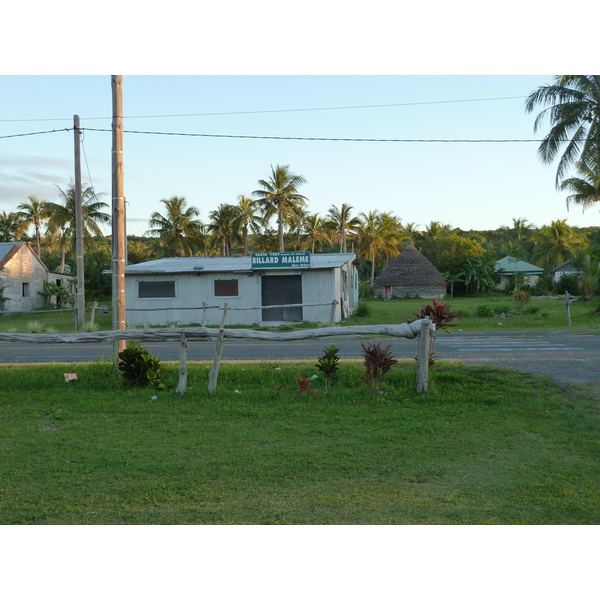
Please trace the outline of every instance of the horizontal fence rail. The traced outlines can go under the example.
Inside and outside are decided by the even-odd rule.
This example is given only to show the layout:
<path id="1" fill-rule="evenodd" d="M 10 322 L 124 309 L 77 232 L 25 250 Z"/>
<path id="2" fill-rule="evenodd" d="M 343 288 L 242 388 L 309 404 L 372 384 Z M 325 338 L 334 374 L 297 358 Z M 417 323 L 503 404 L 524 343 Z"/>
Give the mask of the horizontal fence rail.
<path id="1" fill-rule="evenodd" d="M 119 340 L 146 342 L 165 342 L 179 341 L 183 333 L 189 341 L 214 340 L 219 336 L 220 329 L 216 327 L 172 327 L 174 328 L 133 329 L 95 332 L 79 332 L 59 334 L 33 334 L 0 332 L 0 343 L 47 343 L 51 344 L 96 343 L 113 343 Z M 419 335 L 422 319 L 409 324 L 373 325 L 363 325 L 339 327 L 331 327 L 289 332 L 274 332 L 243 329 L 223 329 L 225 339 L 241 339 L 275 341 L 290 341 L 308 339 L 315 339 L 336 336 L 369 335 L 383 335 L 413 339 Z"/>
<path id="2" fill-rule="evenodd" d="M 340 327 L 327 327 L 308 330 L 285 332 L 274 332 L 239 329 L 197 327 L 184 327 L 147 329 L 143 328 L 95 332 L 81 332 L 58 334 L 24 334 L 0 332 L 0 343 L 65 344 L 114 343 L 120 340 L 131 342 L 180 342 L 180 379 L 177 393 L 181 394 L 185 392 L 187 377 L 187 349 L 189 341 L 216 341 L 213 367 L 209 376 L 209 393 L 215 395 L 220 360 L 223 344 L 225 339 L 276 341 L 295 341 L 333 337 L 379 335 L 412 339 L 419 338 L 417 392 L 427 392 L 430 339 L 436 333 L 436 327 L 428 318 L 402 324 L 363 325 Z"/>

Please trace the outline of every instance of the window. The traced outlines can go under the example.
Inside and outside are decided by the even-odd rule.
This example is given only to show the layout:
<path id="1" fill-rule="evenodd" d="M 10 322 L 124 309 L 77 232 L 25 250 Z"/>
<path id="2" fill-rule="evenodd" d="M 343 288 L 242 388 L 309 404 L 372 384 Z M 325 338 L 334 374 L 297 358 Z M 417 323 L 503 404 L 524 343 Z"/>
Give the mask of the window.
<path id="1" fill-rule="evenodd" d="M 138 281 L 138 298 L 175 298 L 175 281 Z"/>
<path id="2" fill-rule="evenodd" d="M 23 282 L 22 285 L 22 296 L 25 297 L 29 297 L 30 295 L 30 284 L 27 282 Z"/>
<path id="3" fill-rule="evenodd" d="M 220 297 L 224 296 L 233 297 L 238 297 L 238 279 L 229 279 L 227 280 L 214 280 L 214 293 L 215 297 Z"/>

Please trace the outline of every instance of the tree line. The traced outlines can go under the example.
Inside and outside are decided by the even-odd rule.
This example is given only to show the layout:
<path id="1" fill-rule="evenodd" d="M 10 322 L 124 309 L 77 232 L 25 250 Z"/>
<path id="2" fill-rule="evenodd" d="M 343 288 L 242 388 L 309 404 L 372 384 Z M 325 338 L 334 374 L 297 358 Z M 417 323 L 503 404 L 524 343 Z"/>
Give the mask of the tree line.
<path id="1" fill-rule="evenodd" d="M 144 236 L 128 236 L 128 262 L 133 263 L 169 256 L 220 256 L 292 250 L 308 250 L 312 252 L 353 252 L 357 255 L 361 280 L 372 284 L 377 274 L 408 244 L 412 243 L 445 275 L 450 291 L 482 292 L 494 285 L 494 262 L 506 255 L 546 268 L 548 276 L 542 279 L 551 288 L 550 271 L 569 259 L 593 269 L 600 257 L 600 232 L 598 228 L 577 229 L 560 220 L 538 227 L 521 218 L 514 218 L 512 225 L 491 231 L 465 231 L 437 221 L 427 224 L 405 223 L 391 212 L 369 211 L 355 214 L 354 207 L 346 203 L 334 204 L 322 215 L 308 211 L 308 199 L 299 192 L 307 180 L 284 165 L 275 165 L 267 178 L 258 180 L 258 188 L 249 195 L 240 194 L 232 203 L 222 203 L 202 220 L 199 209 L 180 196 L 161 200 L 162 209 L 151 214 Z M 542 161 L 551 163 L 565 147 L 557 168 L 556 189 L 568 192 L 566 203 L 580 205 L 584 210 L 600 201 L 600 76 L 556 76 L 554 84 L 540 87 L 527 98 L 527 112 L 544 107 L 533 124 L 536 131 L 547 118 L 552 126 L 537 150 Z M 0 241 L 31 240 L 37 254 L 52 271 L 72 273 L 75 223 L 75 191 L 72 183 L 64 190 L 57 186 L 60 203 L 29 196 L 14 212 L 0 214 Z M 110 240 L 102 235 L 101 224 L 111 222 L 103 196 L 88 186 L 82 190 L 84 242 L 86 258 L 86 291 L 101 287 L 102 270 L 110 268 Z"/>

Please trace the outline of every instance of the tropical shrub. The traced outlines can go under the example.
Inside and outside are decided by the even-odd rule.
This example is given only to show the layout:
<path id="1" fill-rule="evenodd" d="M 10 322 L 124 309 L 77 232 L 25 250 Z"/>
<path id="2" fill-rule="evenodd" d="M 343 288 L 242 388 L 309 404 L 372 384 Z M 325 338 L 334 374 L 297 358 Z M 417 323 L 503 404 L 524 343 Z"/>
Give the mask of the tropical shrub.
<path id="1" fill-rule="evenodd" d="M 383 376 L 390 371 L 393 365 L 399 361 L 391 354 L 391 344 L 382 350 L 379 343 L 368 342 L 370 343 L 362 343 L 364 361 L 363 362 L 366 372 L 364 380 L 366 384 L 370 386 L 372 392 L 380 390 Z"/>
<path id="2" fill-rule="evenodd" d="M 511 308 L 509 305 L 505 304 L 499 304 L 494 307 L 493 311 L 495 316 L 497 316 L 508 313 L 510 312 Z"/>
<path id="3" fill-rule="evenodd" d="M 38 320 L 34 320 L 36 321 L 31 321 L 27 322 L 26 327 L 27 334 L 28 333 L 35 334 L 44 333 L 45 329 L 44 325 Z"/>
<path id="4" fill-rule="evenodd" d="M 326 392 L 329 391 L 331 380 L 338 370 L 339 356 L 338 357 L 339 348 L 334 345 L 332 345 L 324 349 L 324 354 L 316 359 L 318 360 L 316 367 L 324 374 L 325 378 Z"/>
<path id="5" fill-rule="evenodd" d="M 414 313 L 414 318 L 407 318 L 407 324 L 423 318 L 427 317 L 436 325 L 436 330 L 441 329 L 447 330 L 448 327 L 456 326 L 458 325 L 457 316 L 447 304 L 433 299 L 433 304 L 421 305 L 419 313 Z"/>
<path id="6" fill-rule="evenodd" d="M 560 295 L 564 294 L 568 291 L 570 295 L 577 295 L 580 293 L 581 279 L 578 274 L 572 274 L 564 273 L 559 279 L 556 285 L 556 293 Z"/>
<path id="7" fill-rule="evenodd" d="M 294 393 L 301 393 L 306 392 L 314 397 L 318 391 L 310 387 L 311 379 L 313 378 L 303 378 L 299 370 L 298 372 L 297 370 L 296 377 L 298 384 L 298 388 Z"/>
<path id="8" fill-rule="evenodd" d="M 512 298 L 516 303 L 520 311 L 524 311 L 527 306 L 531 300 L 532 296 L 531 292 L 524 290 L 514 290 L 511 294 Z"/>
<path id="9" fill-rule="evenodd" d="M 353 316 L 360 317 L 366 317 L 370 316 L 370 310 L 368 306 L 365 302 L 359 302 L 355 309 L 353 313 Z"/>
<path id="10" fill-rule="evenodd" d="M 490 306 L 483 304 L 478 306 L 477 305 L 476 313 L 479 318 L 485 318 L 494 316 L 494 311 Z"/>
<path id="11" fill-rule="evenodd" d="M 165 385 L 160 382 L 160 360 L 143 348 L 141 344 L 136 342 L 130 342 L 125 349 L 118 354 L 119 360 L 118 369 L 122 372 L 124 377 L 131 385 L 138 386 L 151 386 L 160 389 L 164 389 Z"/>

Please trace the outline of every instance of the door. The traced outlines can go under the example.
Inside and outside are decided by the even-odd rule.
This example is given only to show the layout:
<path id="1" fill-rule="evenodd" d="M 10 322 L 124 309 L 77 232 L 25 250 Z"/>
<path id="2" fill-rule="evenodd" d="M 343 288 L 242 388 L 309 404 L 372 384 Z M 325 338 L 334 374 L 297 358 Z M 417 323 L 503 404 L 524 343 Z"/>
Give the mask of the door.
<path id="1" fill-rule="evenodd" d="M 278 275 L 276 276 L 262 276 L 261 280 L 262 296 L 262 306 L 289 304 L 302 304 L 302 279 L 301 275 Z M 303 321 L 303 316 L 302 307 L 284 307 L 280 308 L 276 308 L 262 309 L 262 321 Z"/>

